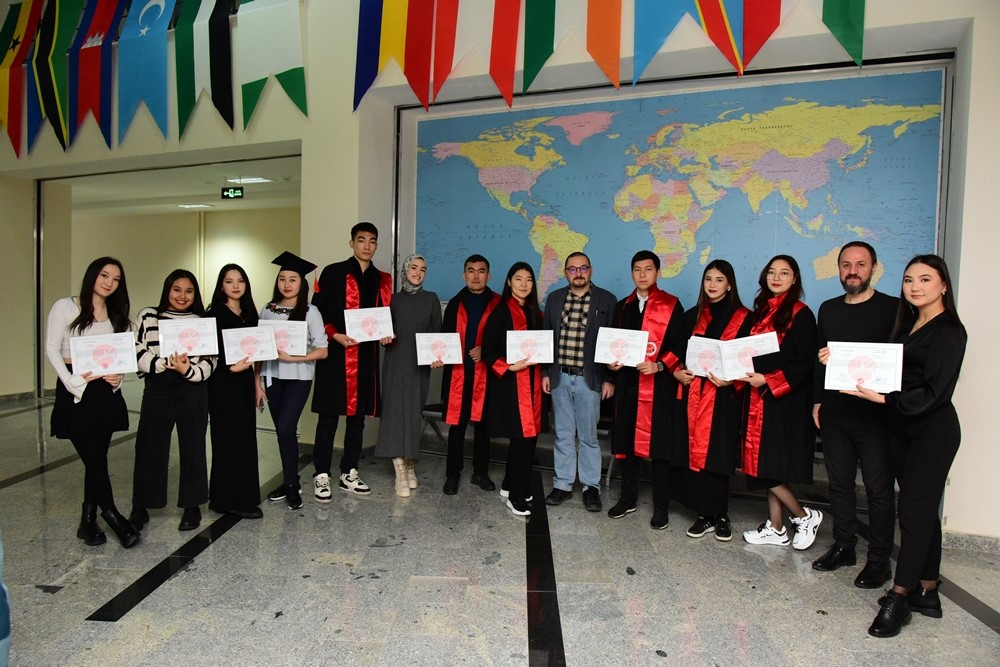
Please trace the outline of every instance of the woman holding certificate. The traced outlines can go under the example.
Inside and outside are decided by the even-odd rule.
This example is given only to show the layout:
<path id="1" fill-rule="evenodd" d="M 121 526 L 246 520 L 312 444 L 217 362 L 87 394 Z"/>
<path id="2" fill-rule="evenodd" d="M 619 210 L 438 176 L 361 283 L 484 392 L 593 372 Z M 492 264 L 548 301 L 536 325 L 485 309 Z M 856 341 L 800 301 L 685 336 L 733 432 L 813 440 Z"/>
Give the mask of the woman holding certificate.
<path id="1" fill-rule="evenodd" d="M 219 368 L 209 378 L 208 389 L 212 459 L 209 489 L 209 509 L 222 513 L 231 513 L 246 519 L 261 519 L 258 459 L 255 408 L 263 405 L 264 397 L 253 362 L 243 359 L 232 365 L 225 365 L 220 358 Z M 224 350 L 222 330 L 257 326 L 258 316 L 252 295 L 250 282 L 244 269 L 236 264 L 226 264 L 220 271 L 207 315 L 215 318 L 220 352 Z"/>
<path id="2" fill-rule="evenodd" d="M 46 331 L 46 355 L 58 375 L 55 404 L 51 417 L 52 436 L 70 440 L 85 466 L 84 497 L 81 519 L 77 534 L 89 546 L 104 544 L 107 536 L 97 527 L 97 509 L 125 548 L 133 547 L 140 539 L 138 532 L 117 509 L 110 480 L 107 457 L 112 433 L 129 429 L 125 402 L 119 390 L 122 379 L 121 374 L 97 375 L 90 372 L 75 374 L 71 362 L 71 338 L 128 332 L 133 328 L 129 316 L 130 305 L 123 266 L 116 258 L 102 257 L 91 262 L 84 275 L 79 296 L 61 299 L 54 304 L 48 316 Z"/>
<path id="3" fill-rule="evenodd" d="M 945 261 L 937 255 L 922 255 L 911 259 L 904 272 L 899 309 L 891 342 L 904 345 L 901 391 L 881 394 L 860 386 L 850 394 L 889 406 L 889 456 L 899 488 L 898 503 L 900 534 L 900 549 L 892 588 L 879 600 L 880 610 L 869 629 L 869 634 L 878 637 L 894 637 L 914 612 L 940 619 L 942 612 L 938 591 L 942 550 L 942 535 L 939 509 L 950 468 L 959 447 L 961 436 L 959 419 L 951 401 L 963 361 L 968 336 L 956 310 L 949 272 Z"/>
<path id="4" fill-rule="evenodd" d="M 302 508 L 301 489 L 299 482 L 297 425 L 311 389 L 316 360 L 327 358 L 328 339 L 319 310 L 309 303 L 309 286 L 306 275 L 315 269 L 316 265 L 286 251 L 272 261 L 280 267 L 276 278 L 272 299 L 261 311 L 260 320 L 284 320 L 306 323 L 306 344 L 303 354 L 294 356 L 279 349 L 277 360 L 262 362 L 259 373 L 264 382 L 269 411 L 276 429 L 283 474 L 283 483 L 267 495 L 270 502 L 285 500 L 288 509 Z M 328 475 L 322 480 L 315 480 L 317 502 L 328 503 L 332 500 Z"/>
<path id="5" fill-rule="evenodd" d="M 417 366 L 417 333 L 435 333 L 440 331 L 442 317 L 440 300 L 435 293 L 423 291 L 422 284 L 426 276 L 427 264 L 423 256 L 415 254 L 404 259 L 400 273 L 400 291 L 393 296 L 390 306 L 395 336 L 391 344 L 386 346 L 382 369 L 383 407 L 375 450 L 376 455 L 392 459 L 395 472 L 395 491 L 397 496 L 409 497 L 418 484 L 414 466 L 419 456 L 423 421 L 422 413 L 429 389 L 430 368 L 444 366 L 440 360 L 428 366 Z"/>
<path id="6" fill-rule="evenodd" d="M 745 540 L 752 544 L 788 545 L 790 540 L 782 519 L 783 507 L 791 511 L 795 534 L 791 542 L 794 549 L 803 550 L 812 545 L 823 517 L 820 511 L 803 507 L 796 498 L 788 483 L 811 483 L 815 436 L 812 418 L 812 375 L 816 350 L 816 322 L 813 313 L 800 299 L 803 295 L 799 267 L 795 259 L 786 255 L 778 255 L 770 260 L 760 273 L 758 283 L 760 287 L 753 310 L 740 329 L 739 337 L 773 332 L 779 342 L 778 352 L 752 357 L 752 369 L 746 373 L 748 385 L 743 406 L 743 442 L 742 467 L 749 489 L 767 489 L 768 519 L 756 529 L 743 532 Z"/>
<path id="7" fill-rule="evenodd" d="M 733 537 L 728 516 L 729 480 L 737 465 L 739 453 L 740 396 L 736 386 L 709 371 L 697 375 L 688 368 L 680 372 L 679 380 L 684 387 L 677 420 L 682 437 L 675 439 L 677 447 L 671 458 L 675 478 L 670 484 L 680 500 L 698 513 L 697 519 L 685 534 L 697 539 L 713 532 L 717 541 L 729 541 Z M 702 288 L 697 305 L 685 314 L 688 337 L 695 336 L 720 340 L 733 340 L 750 312 L 743 305 L 739 296 L 733 266 L 727 261 L 719 259 L 710 262 L 703 271 Z"/>
<path id="8" fill-rule="evenodd" d="M 208 477 L 206 453 L 206 435 L 208 416 L 208 400 L 207 381 L 216 367 L 216 355 L 200 355 L 174 351 L 161 356 L 161 327 L 164 322 L 174 320 L 191 320 L 202 318 L 205 312 L 197 281 L 192 272 L 177 268 L 166 277 L 158 306 L 140 310 L 136 348 L 138 369 L 145 382 L 137 434 L 133 490 L 133 507 L 128 520 L 139 530 L 149 521 L 148 508 L 164 508 L 167 503 L 167 488 L 171 435 L 176 424 L 180 459 L 180 477 L 178 503 L 184 510 L 178 529 L 182 531 L 195 530 L 201 523 L 200 505 L 208 501 Z"/>
<path id="9" fill-rule="evenodd" d="M 523 516 L 532 514 L 529 503 L 532 497 L 530 476 L 534 451 L 541 425 L 542 382 L 540 366 L 524 358 L 513 360 L 507 358 L 507 332 L 512 331 L 541 330 L 542 314 L 539 308 L 533 268 L 525 262 L 516 262 L 508 272 L 500 302 L 491 314 L 484 330 L 482 346 L 482 359 L 490 370 L 487 383 L 487 417 L 490 436 L 509 438 L 510 442 L 505 477 L 501 487 L 501 495 L 507 495 L 507 506 L 515 515 Z"/>

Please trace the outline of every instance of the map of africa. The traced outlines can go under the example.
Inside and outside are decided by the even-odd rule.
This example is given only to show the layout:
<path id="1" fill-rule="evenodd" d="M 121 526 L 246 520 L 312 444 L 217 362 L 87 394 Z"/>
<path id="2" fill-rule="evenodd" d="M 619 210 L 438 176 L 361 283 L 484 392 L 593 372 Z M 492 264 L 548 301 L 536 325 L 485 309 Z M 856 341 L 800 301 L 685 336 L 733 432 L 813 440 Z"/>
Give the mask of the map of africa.
<path id="1" fill-rule="evenodd" d="M 568 253 L 583 250 L 592 260 L 594 281 L 622 298 L 632 290 L 629 260 L 637 250 L 650 249 L 661 258 L 660 287 L 677 295 L 686 308 L 695 305 L 704 264 L 717 257 L 733 263 L 744 304 L 752 303 L 761 266 L 774 254 L 787 253 L 799 260 L 807 302 L 815 309 L 824 300 L 842 293 L 835 262 L 840 245 L 851 240 L 866 240 L 877 249 L 882 266 L 875 276 L 881 290 L 896 295 L 907 259 L 936 248 L 941 166 L 943 69 L 705 91 L 420 120 L 417 125 L 416 248 L 428 261 L 427 287 L 445 301 L 462 288 L 461 267 L 466 256 L 479 252 L 491 261 L 491 287 L 500 292 L 509 265 L 523 259 L 535 268 L 540 298 L 566 283 L 561 269 Z"/>

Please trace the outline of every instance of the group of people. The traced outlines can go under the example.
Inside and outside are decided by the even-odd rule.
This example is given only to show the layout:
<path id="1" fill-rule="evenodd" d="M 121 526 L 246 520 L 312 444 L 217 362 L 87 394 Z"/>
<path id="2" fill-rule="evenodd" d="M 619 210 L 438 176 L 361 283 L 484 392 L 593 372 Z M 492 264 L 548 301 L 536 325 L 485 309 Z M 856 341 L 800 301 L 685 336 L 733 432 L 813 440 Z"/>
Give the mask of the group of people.
<path id="1" fill-rule="evenodd" d="M 900 300 L 875 291 L 870 284 L 877 262 L 875 249 L 861 241 L 843 246 L 837 261 L 845 295 L 823 303 L 817 320 L 804 302 L 798 262 L 779 254 L 762 268 L 752 309 L 742 305 L 732 264 L 718 259 L 707 263 L 696 305 L 685 312 L 677 297 L 659 288 L 660 258 L 649 250 L 636 253 L 629 264 L 635 289 L 622 300 L 595 284 L 588 255 L 575 251 L 564 260 L 566 286 L 551 293 L 541 310 L 534 271 L 525 261 L 510 266 L 500 294 L 489 289 L 490 263 L 480 254 L 463 263 L 464 288 L 442 309 L 437 295 L 423 289 L 428 262 L 416 253 L 402 261 L 395 295 L 391 276 L 373 266 L 379 230 L 366 221 L 351 228 L 351 257 L 322 270 L 310 303 L 308 274 L 317 266 L 288 252 L 280 254 L 272 299 L 257 313 L 245 270 L 234 264 L 223 266 L 206 310 L 193 273 L 178 269 L 166 277 L 159 305 L 144 309 L 132 325 L 124 269 L 113 257 L 98 258 L 87 269 L 79 297 L 58 300 L 48 318 L 47 353 L 60 378 L 52 418 L 53 435 L 70 439 L 86 466 L 85 491 L 78 536 L 89 545 L 107 541 L 96 520 L 97 511 L 127 549 L 138 542 L 150 510 L 165 507 L 170 437 L 176 424 L 180 454 L 180 531 L 199 527 L 201 505 L 247 518 L 261 517 L 254 410 L 268 407 L 276 429 L 284 479 L 267 497 L 294 510 L 302 506 L 296 428 L 311 388 L 318 421 L 315 434 L 313 488 L 316 502 L 331 503 L 333 441 L 342 414 L 346 422 L 338 488 L 361 497 L 372 492 L 357 472 L 366 417 L 381 417 L 375 454 L 393 460 L 396 495 L 407 498 L 418 485 L 416 469 L 431 369 L 444 364 L 417 365 L 416 333 L 455 332 L 462 343 L 463 363 L 442 366 L 443 419 L 449 426 L 444 494 L 459 492 L 468 425 L 474 426 L 471 485 L 490 492 L 490 438 L 510 440 L 500 492 L 513 515 L 532 514 L 531 468 L 542 421 L 543 394 L 551 394 L 555 432 L 553 487 L 543 501 L 552 507 L 568 501 L 579 479 L 585 511 L 599 512 L 602 462 L 597 430 L 602 400 L 613 399 L 612 451 L 621 471 L 621 493 L 607 515 L 619 520 L 637 510 L 641 459 L 650 460 L 654 530 L 669 526 L 668 502 L 676 499 L 698 515 L 686 535 L 732 540 L 728 509 L 730 478 L 741 468 L 749 488 L 766 490 L 768 518 L 742 535 L 749 544 L 811 547 L 824 514 L 799 503 L 789 484 L 811 483 L 817 427 L 821 433 L 829 479 L 835 543 L 812 567 L 826 572 L 856 563 L 855 471 L 860 462 L 872 522 L 867 561 L 854 584 L 876 589 L 891 578 L 889 563 L 897 505 L 893 485 L 898 482 L 901 546 L 893 586 L 882 598 L 870 634 L 893 637 L 915 612 L 941 617 L 937 588 L 941 555 L 939 504 L 961 434 L 951 398 L 964 356 L 966 334 L 956 311 L 946 263 L 935 255 L 918 255 L 906 266 Z M 74 374 L 70 363 L 69 338 L 134 329 L 139 371 L 145 383 L 137 435 L 132 509 L 128 519 L 116 509 L 106 457 L 112 433 L 129 428 L 119 375 Z M 221 344 L 222 331 L 273 318 L 306 321 L 309 352 L 296 357 L 280 350 L 276 361 L 223 363 L 223 356 L 159 355 L 159 320 L 215 316 Z M 883 395 L 861 386 L 847 393 L 823 390 L 829 341 L 903 343 L 903 390 Z M 752 358 L 753 369 L 737 381 L 696 374 L 683 363 L 691 336 L 725 340 L 771 332 L 779 341 L 779 351 Z M 634 367 L 594 362 L 600 327 L 642 330 L 649 336 L 645 358 Z M 395 336 L 360 342 L 347 335 L 345 310 L 386 306 L 390 308 Z M 508 331 L 553 330 L 554 361 L 547 365 L 506 357 Z M 205 436 L 211 423 L 212 467 L 208 476 Z"/>

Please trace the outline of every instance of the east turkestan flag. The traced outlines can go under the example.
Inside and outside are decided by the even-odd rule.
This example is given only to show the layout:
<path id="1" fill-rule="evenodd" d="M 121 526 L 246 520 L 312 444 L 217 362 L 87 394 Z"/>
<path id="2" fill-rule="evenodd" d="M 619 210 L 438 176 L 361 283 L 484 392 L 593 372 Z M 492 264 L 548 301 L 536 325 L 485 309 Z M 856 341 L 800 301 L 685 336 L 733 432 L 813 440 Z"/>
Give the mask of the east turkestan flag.
<path id="1" fill-rule="evenodd" d="M 112 112 L 112 45 L 125 8 L 126 0 L 89 0 L 69 54 L 69 135 L 71 143 L 89 111 L 97 120 L 107 145 L 111 147 Z"/>
<path id="2" fill-rule="evenodd" d="M 299 0 L 242 0 L 237 22 L 239 73 L 239 83 L 241 87 L 244 130 L 248 125 L 269 77 L 272 73 L 286 93 L 301 111 L 307 115 L 306 83 L 303 62 Z"/>
<path id="3" fill-rule="evenodd" d="M 7 47 L 0 57 L 0 120 L 5 126 L 15 154 L 19 157 L 21 148 L 23 109 L 23 64 L 32 46 L 42 10 L 43 0 L 25 0 L 19 4 L 11 5 L 3 29 L 5 34 L 12 20 L 13 13 L 17 10 L 17 18 L 9 32 L 10 36 L 7 40 Z"/>
<path id="4" fill-rule="evenodd" d="M 209 90 L 214 105 L 231 129 L 234 125 L 234 119 L 230 17 L 234 0 L 185 0 L 175 27 L 175 42 L 179 136 L 183 135 L 188 121 L 202 90 Z"/>
<path id="5" fill-rule="evenodd" d="M 29 77 L 28 147 L 30 152 L 42 119 L 47 117 L 63 150 L 67 149 L 69 136 L 68 123 L 68 72 L 69 64 L 67 54 L 72 44 L 84 10 L 85 0 L 49 0 L 42 16 L 36 40 Z M 32 104 L 38 104 L 37 109 L 32 109 Z M 32 87 L 35 96 L 32 100 Z"/>
<path id="6" fill-rule="evenodd" d="M 118 126 L 119 144 L 124 139 L 140 103 L 145 103 L 163 136 L 167 135 L 168 114 L 167 101 L 168 90 L 167 31 L 174 10 L 175 0 L 134 0 L 118 43 Z"/>

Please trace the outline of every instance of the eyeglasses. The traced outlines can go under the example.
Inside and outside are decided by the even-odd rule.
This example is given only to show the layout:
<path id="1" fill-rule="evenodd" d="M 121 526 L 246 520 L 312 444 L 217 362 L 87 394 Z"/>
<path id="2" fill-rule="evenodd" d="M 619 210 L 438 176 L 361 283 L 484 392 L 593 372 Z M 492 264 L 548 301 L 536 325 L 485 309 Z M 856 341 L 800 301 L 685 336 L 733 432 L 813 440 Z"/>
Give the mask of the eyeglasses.
<path id="1" fill-rule="evenodd" d="M 766 277 L 771 280 L 775 280 L 780 281 L 790 280 L 794 274 L 790 271 L 784 270 L 780 271 L 770 270 L 766 272 Z"/>
<path id="2" fill-rule="evenodd" d="M 591 267 L 588 265 L 584 265 L 580 266 L 574 266 L 566 267 L 565 271 L 571 275 L 586 274 L 590 272 Z"/>

